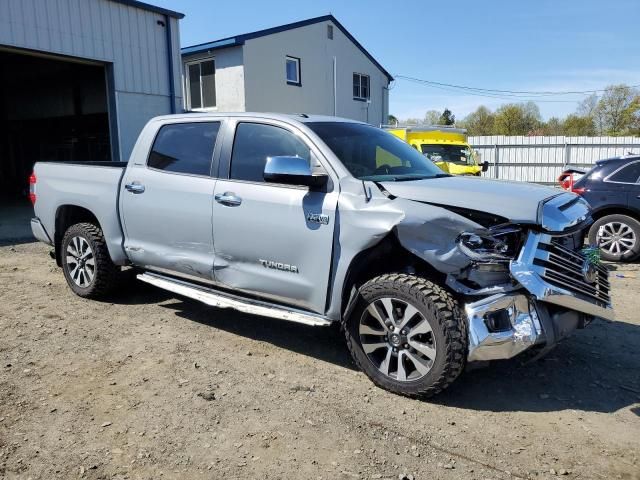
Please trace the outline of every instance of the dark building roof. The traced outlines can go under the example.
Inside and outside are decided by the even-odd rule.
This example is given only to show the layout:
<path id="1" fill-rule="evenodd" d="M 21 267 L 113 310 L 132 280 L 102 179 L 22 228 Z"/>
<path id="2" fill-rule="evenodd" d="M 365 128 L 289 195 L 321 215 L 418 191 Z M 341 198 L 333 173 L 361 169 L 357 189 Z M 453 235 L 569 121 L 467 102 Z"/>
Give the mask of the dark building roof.
<path id="1" fill-rule="evenodd" d="M 157 13 L 170 16 L 175 18 L 180 19 L 184 18 L 184 14 L 174 11 L 166 9 L 153 5 L 142 2 L 135 0 L 110 0 L 114 2 Z"/>
<path id="2" fill-rule="evenodd" d="M 364 55 L 386 75 L 389 81 L 393 81 L 393 77 L 381 65 L 346 29 L 334 16 L 330 14 L 267 29 L 225 38 L 182 48 L 180 53 L 184 56 L 202 52 L 242 45 L 248 40 L 286 31 L 310 25 L 327 21 L 333 22 L 343 33 Z"/>

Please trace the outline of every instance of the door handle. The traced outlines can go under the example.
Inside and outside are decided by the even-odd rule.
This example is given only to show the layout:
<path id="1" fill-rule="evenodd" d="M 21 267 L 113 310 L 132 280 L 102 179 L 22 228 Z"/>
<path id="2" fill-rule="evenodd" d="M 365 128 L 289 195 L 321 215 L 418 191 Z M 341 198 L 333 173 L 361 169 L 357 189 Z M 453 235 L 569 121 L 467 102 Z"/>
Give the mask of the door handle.
<path id="1" fill-rule="evenodd" d="M 125 185 L 125 189 L 130 192 L 135 194 L 139 194 L 144 193 L 145 189 L 144 185 L 142 185 L 136 182 L 132 182 L 134 183 L 127 184 Z"/>
<path id="2" fill-rule="evenodd" d="M 242 203 L 242 199 L 236 195 L 232 192 L 224 192 L 223 194 L 215 194 L 214 199 L 219 203 L 226 206 L 238 206 Z"/>

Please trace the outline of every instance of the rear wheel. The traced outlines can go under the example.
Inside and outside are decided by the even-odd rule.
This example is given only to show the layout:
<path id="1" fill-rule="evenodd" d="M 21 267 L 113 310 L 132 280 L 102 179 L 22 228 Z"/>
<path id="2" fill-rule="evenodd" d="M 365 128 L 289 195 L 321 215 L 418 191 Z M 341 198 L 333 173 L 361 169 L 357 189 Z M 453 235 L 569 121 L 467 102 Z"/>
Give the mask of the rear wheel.
<path id="1" fill-rule="evenodd" d="M 361 300 L 345 324 L 345 332 L 349 349 L 356 363 L 376 385 L 401 395 L 429 397 L 438 393 L 452 383 L 462 371 L 465 364 L 467 347 L 466 324 L 460 314 L 456 300 L 446 291 L 428 280 L 413 275 L 401 274 L 387 274 L 372 279 L 360 288 Z"/>
<path id="2" fill-rule="evenodd" d="M 61 252 L 63 272 L 70 288 L 79 296 L 86 298 L 98 298 L 107 294 L 113 289 L 119 269 L 112 262 L 108 252 L 102 231 L 99 227 L 90 223 L 80 223 L 71 226 L 65 233 L 62 241 Z"/>
<path id="3" fill-rule="evenodd" d="M 625 215 L 615 214 L 605 216 L 597 220 L 591 227 L 589 231 L 589 242 L 590 244 L 599 246 L 601 255 L 605 260 L 617 262 L 620 261 L 632 261 L 640 255 L 640 222 L 631 217 Z"/>

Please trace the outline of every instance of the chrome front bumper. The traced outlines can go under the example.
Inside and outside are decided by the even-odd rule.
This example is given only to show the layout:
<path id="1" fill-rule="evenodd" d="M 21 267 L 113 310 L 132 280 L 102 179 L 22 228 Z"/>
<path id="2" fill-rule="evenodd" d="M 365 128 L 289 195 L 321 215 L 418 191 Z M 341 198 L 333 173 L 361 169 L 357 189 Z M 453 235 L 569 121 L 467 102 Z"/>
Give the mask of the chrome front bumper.
<path id="1" fill-rule="evenodd" d="M 484 361 L 511 358 L 526 350 L 544 339 L 542 327 L 534 304 L 524 294 L 497 294 L 473 303 L 466 304 L 465 309 L 469 324 L 469 346 L 468 361 Z M 500 311 L 506 311 L 510 322 L 510 328 L 502 331 L 490 331 L 487 322 L 487 316 Z"/>

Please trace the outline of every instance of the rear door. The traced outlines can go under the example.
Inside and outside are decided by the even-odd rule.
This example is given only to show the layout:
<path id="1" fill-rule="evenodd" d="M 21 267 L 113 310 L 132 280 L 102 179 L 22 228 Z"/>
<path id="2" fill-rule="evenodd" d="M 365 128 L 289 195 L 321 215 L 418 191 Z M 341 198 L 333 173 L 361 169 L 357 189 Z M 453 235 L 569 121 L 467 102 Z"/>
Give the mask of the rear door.
<path id="1" fill-rule="evenodd" d="M 220 121 L 186 121 L 164 124 L 156 134 L 151 151 L 144 164 L 134 165 L 128 169 L 122 182 L 121 211 L 125 233 L 125 250 L 134 264 L 153 270 L 209 281 L 213 280 L 213 260 L 212 205 L 215 180 L 211 175 L 214 152 L 221 125 Z"/>
<path id="2" fill-rule="evenodd" d="M 262 179 L 267 156 L 298 156 L 310 159 L 313 165 L 324 162 L 316 148 L 302 132 L 284 123 L 274 121 L 242 119 L 228 129 L 236 134 L 226 136 L 221 161 L 220 177 L 216 184 L 213 210 L 215 249 L 215 280 L 229 287 L 272 300 L 321 313 L 325 311 L 326 294 L 330 272 L 338 191 L 335 180 L 323 191 L 313 191 L 307 187 L 267 183 Z M 328 165 L 324 163 L 325 170 L 329 171 Z"/>

